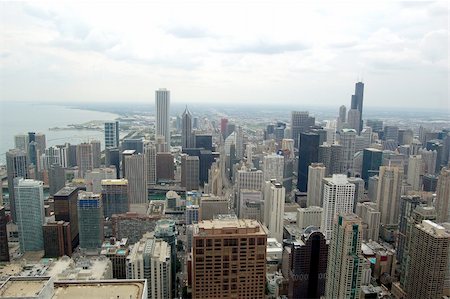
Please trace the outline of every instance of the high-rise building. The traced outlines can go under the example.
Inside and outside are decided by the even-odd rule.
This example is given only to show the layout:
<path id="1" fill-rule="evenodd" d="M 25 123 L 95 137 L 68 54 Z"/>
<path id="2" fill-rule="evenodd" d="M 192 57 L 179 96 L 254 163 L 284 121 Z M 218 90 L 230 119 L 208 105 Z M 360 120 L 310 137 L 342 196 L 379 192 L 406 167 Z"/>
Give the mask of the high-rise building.
<path id="1" fill-rule="evenodd" d="M 345 105 L 341 105 L 339 109 L 339 116 L 337 122 L 337 129 L 340 130 L 344 127 L 343 126 L 346 122 L 347 109 Z"/>
<path id="2" fill-rule="evenodd" d="M 124 179 L 106 179 L 101 181 L 102 195 L 102 201 L 104 217 L 111 218 L 113 214 L 122 214 L 127 212 L 130 210 L 129 195 L 128 180 Z"/>
<path id="3" fill-rule="evenodd" d="M 176 246 L 176 225 L 174 220 L 168 219 L 162 219 L 157 221 L 154 233 L 154 238 L 163 240 L 167 243 L 170 248 L 170 255 L 171 261 L 176 261 L 177 256 L 176 251 L 177 253 Z M 174 262 L 170 264 L 171 269 L 171 273 L 170 277 L 171 281 L 170 285 L 175 286 L 176 284 L 176 263 Z M 172 286 L 172 292 L 171 297 L 174 298 L 176 291 L 175 293 L 176 288 Z"/>
<path id="4" fill-rule="evenodd" d="M 379 237 L 380 227 L 380 213 L 376 204 L 376 203 L 370 202 L 356 203 L 356 214 L 361 218 L 363 225 L 363 240 L 368 240 L 378 241 Z"/>
<path id="5" fill-rule="evenodd" d="M 307 298 L 319 298 L 323 296 L 325 292 L 325 286 L 327 269 L 328 249 L 324 235 L 316 228 L 309 228 L 301 235 L 301 239 L 294 241 L 291 245 L 291 257 L 289 261 L 289 273 L 287 278 L 289 283 L 288 292 L 288 298 L 294 299 Z"/>
<path id="6" fill-rule="evenodd" d="M 78 188 L 74 187 L 64 187 L 53 195 L 54 201 L 54 206 L 55 220 L 57 221 L 70 222 L 70 233 L 72 245 L 72 250 L 78 246 L 79 240 L 78 214 L 77 201 L 78 203 Z"/>
<path id="7" fill-rule="evenodd" d="M 309 115 L 310 114 L 306 111 L 292 111 L 291 116 L 291 129 L 292 139 L 294 139 L 294 144 L 295 148 L 299 148 L 300 134 L 301 133 L 307 132 L 310 128 L 311 127 L 315 125 L 315 119 L 314 117 Z"/>
<path id="8" fill-rule="evenodd" d="M 192 290 L 193 298 L 265 298 L 266 271 L 267 229 L 255 220 L 241 219 L 227 219 L 223 220 L 203 221 L 198 224 L 193 236 Z"/>
<path id="9" fill-rule="evenodd" d="M 385 126 L 384 129 L 383 139 L 387 141 L 388 140 L 393 140 L 398 146 L 399 128 L 396 126 Z"/>
<path id="10" fill-rule="evenodd" d="M 308 174 L 308 168 L 311 163 L 318 162 L 319 139 L 319 135 L 314 133 L 299 133 L 299 144 L 298 169 L 298 178 L 297 187 L 300 192 L 307 192 Z"/>
<path id="11" fill-rule="evenodd" d="M 265 212 L 265 206 L 263 194 L 260 190 L 255 190 L 241 189 L 239 196 L 239 210 L 238 208 L 239 213 L 238 215 L 240 219 L 254 219 L 259 221 L 262 223 L 264 222 Z"/>
<path id="12" fill-rule="evenodd" d="M 27 153 L 21 150 L 15 149 L 7 151 L 6 156 L 7 173 L 8 187 L 11 215 L 14 222 L 16 219 L 16 207 L 15 200 L 14 179 L 20 177 L 24 178 L 28 178 L 28 170 Z"/>
<path id="13" fill-rule="evenodd" d="M 68 256 L 72 256 L 72 245 L 71 228 L 69 222 L 61 221 L 49 221 L 42 226 L 43 233 L 44 245 L 45 257 L 53 258 L 55 257 Z"/>
<path id="14" fill-rule="evenodd" d="M 104 221 L 101 194 L 96 194 L 89 192 L 80 191 L 78 195 L 78 204 L 77 202 L 78 212 L 79 238 L 80 248 L 84 250 L 92 250 L 97 251 L 101 248 L 104 236 Z"/>
<path id="15" fill-rule="evenodd" d="M 186 188 L 186 191 L 199 190 L 199 157 L 195 156 L 191 156 L 183 154 L 181 157 L 181 186 Z"/>
<path id="16" fill-rule="evenodd" d="M 347 173 L 353 174 L 353 164 L 355 151 L 355 147 L 356 131 L 353 129 L 344 129 L 340 131 L 340 141 L 339 141 L 342 146 L 341 161 L 341 169 L 340 173 L 349 174 Z"/>
<path id="17" fill-rule="evenodd" d="M 402 174 L 398 167 L 380 166 L 379 179 L 377 191 L 377 198 L 376 202 L 379 208 L 381 215 L 380 223 L 383 225 L 398 224 L 398 220 L 399 210 L 398 201 L 400 200 L 402 179 Z"/>
<path id="18" fill-rule="evenodd" d="M 348 126 L 350 129 L 354 129 L 357 133 L 359 136 L 360 130 L 360 122 L 361 122 L 360 118 L 360 114 L 359 110 L 355 109 L 350 109 L 348 112 L 348 121 L 347 119 Z"/>
<path id="19" fill-rule="evenodd" d="M 306 208 L 298 208 L 297 211 L 297 225 L 301 230 L 305 229 L 310 226 L 317 227 L 315 228 L 320 228 L 322 222 L 323 208 L 318 206 L 310 206 Z"/>
<path id="20" fill-rule="evenodd" d="M 328 252 L 328 264 L 331 266 L 327 268 L 325 298 L 348 298 L 355 299 L 360 298 L 360 290 L 362 271 L 363 257 L 361 253 L 362 229 L 362 222 L 360 218 L 354 214 L 339 213 L 335 219 L 332 231 L 333 235 Z"/>
<path id="21" fill-rule="evenodd" d="M 9 249 L 8 240 L 7 225 L 8 221 L 5 212 L 5 208 L 2 206 L 0 206 L 0 262 L 9 262 L 10 260 Z"/>
<path id="22" fill-rule="evenodd" d="M 263 172 L 260 170 L 248 169 L 244 167 L 237 171 L 235 177 L 236 202 L 234 203 L 234 207 L 238 209 L 237 214 L 240 215 L 238 199 L 239 199 L 241 189 L 244 189 L 261 191 L 263 190 L 264 180 Z"/>
<path id="23" fill-rule="evenodd" d="M 27 153 L 28 151 L 28 146 L 29 142 L 28 135 L 26 134 L 19 134 L 14 136 L 14 148 L 17 149 L 21 150 Z"/>
<path id="24" fill-rule="evenodd" d="M 448 259 L 450 243 L 450 235 L 445 230 L 445 228 L 429 220 L 424 220 L 421 224 L 417 224 L 413 229 L 412 233 L 410 253 L 410 259 L 411 259 L 407 284 L 405 289 L 409 298 L 442 298 L 443 292 L 445 275 L 448 270 Z"/>
<path id="25" fill-rule="evenodd" d="M 322 185 L 323 185 L 322 181 L 325 176 L 326 172 L 326 167 L 321 163 L 312 163 L 308 168 L 308 176 L 307 199 L 307 205 L 308 207 L 312 206 L 316 206 L 321 207 L 322 205 Z"/>
<path id="26" fill-rule="evenodd" d="M 212 135 L 210 134 L 195 134 L 194 143 L 194 147 L 197 148 L 202 148 L 206 150 L 213 150 L 212 137 Z"/>
<path id="27" fill-rule="evenodd" d="M 371 148 L 367 148 L 363 150 L 363 155 L 362 174 L 361 176 L 365 183 L 366 188 L 368 185 L 369 177 L 376 175 L 379 173 L 379 168 L 382 164 L 382 151 L 377 149 Z"/>
<path id="28" fill-rule="evenodd" d="M 422 186 L 421 179 L 423 175 L 423 170 L 422 159 L 420 155 L 411 155 L 409 158 L 408 166 L 407 179 L 407 183 L 412 186 L 413 190 L 418 191 L 420 191 Z"/>
<path id="29" fill-rule="evenodd" d="M 171 265 L 170 246 L 163 240 L 154 238 L 153 233 L 146 233 L 139 242 L 134 245 L 127 258 L 126 263 L 126 279 L 146 279 L 148 288 L 148 299 L 166 299 L 171 298 L 171 290 L 177 286 L 171 286 Z"/>
<path id="30" fill-rule="evenodd" d="M 16 221 L 18 228 L 20 248 L 21 252 L 36 251 L 43 250 L 44 248 L 42 226 L 45 220 L 44 213 L 44 205 L 43 184 L 42 182 L 29 179 L 17 178 L 14 181 L 14 188 L 16 204 Z"/>
<path id="31" fill-rule="evenodd" d="M 279 182 L 283 182 L 284 162 L 284 156 L 275 154 L 265 155 L 263 161 L 263 165 L 264 181 L 268 181 L 272 179 L 274 179 Z"/>
<path id="32" fill-rule="evenodd" d="M 355 185 L 349 182 L 346 175 L 337 174 L 332 176 L 332 178 L 323 178 L 323 213 L 321 229 L 326 237 L 327 240 L 330 240 L 332 236 L 333 222 L 337 213 L 351 213 L 353 209 L 355 189 Z"/>
<path id="33" fill-rule="evenodd" d="M 156 177 L 158 182 L 171 181 L 175 180 L 174 179 L 174 157 L 171 153 L 167 152 L 158 152 L 156 155 Z"/>
<path id="34" fill-rule="evenodd" d="M 228 137 L 227 132 L 228 119 L 226 118 L 222 118 L 220 124 L 220 131 L 224 140 Z"/>
<path id="35" fill-rule="evenodd" d="M 265 210 L 265 219 L 266 225 L 269 230 L 269 236 L 272 238 L 276 238 L 278 242 L 282 243 L 283 239 L 284 214 L 285 196 L 285 189 L 282 184 L 274 180 L 270 181 L 266 181 L 265 192 L 264 190 Z"/>
<path id="36" fill-rule="evenodd" d="M 155 185 L 157 181 L 156 170 L 156 155 L 157 153 L 156 148 L 154 144 L 147 144 L 144 149 L 146 166 L 147 182 L 148 185 Z"/>
<path id="37" fill-rule="evenodd" d="M 186 206 L 185 217 L 186 215 L 186 225 L 190 225 L 193 224 L 198 223 L 199 219 L 199 205 L 188 205 L 190 206 Z"/>
<path id="38" fill-rule="evenodd" d="M 76 146 L 76 159 L 79 171 L 79 174 L 80 178 L 84 178 L 86 172 L 93 169 L 93 148 L 92 144 L 88 143 L 81 143 Z"/>
<path id="39" fill-rule="evenodd" d="M 182 132 L 181 136 L 182 142 L 182 148 L 190 148 L 194 147 L 194 142 L 192 130 L 192 116 L 190 112 L 186 106 L 186 108 L 182 115 Z"/>
<path id="40" fill-rule="evenodd" d="M 112 166 L 114 166 L 116 170 L 116 177 L 119 178 L 121 177 L 120 165 L 120 161 L 121 157 L 119 148 L 115 147 L 111 147 L 109 148 L 105 148 L 105 164 L 107 167 Z"/>
<path id="41" fill-rule="evenodd" d="M 229 203 L 227 199 L 223 197 L 209 196 L 202 196 L 200 200 L 200 217 L 198 217 L 202 220 L 211 220 L 218 215 L 224 214 L 228 214 L 229 212 Z"/>
<path id="42" fill-rule="evenodd" d="M 35 136 L 35 140 L 34 140 L 36 143 L 36 150 L 41 154 L 43 154 L 45 150 L 46 146 L 46 138 L 45 134 L 41 133 L 36 133 Z"/>
<path id="43" fill-rule="evenodd" d="M 101 181 L 105 179 L 116 179 L 116 171 L 114 167 L 108 168 L 110 167 L 103 167 L 101 168 L 97 168 L 90 171 L 87 171 L 84 178 L 84 182 L 86 186 L 86 191 L 91 192 L 97 193 L 101 193 L 102 190 Z"/>
<path id="44" fill-rule="evenodd" d="M 106 122 L 104 126 L 105 134 L 105 148 L 109 148 L 118 147 L 120 146 L 119 142 L 120 138 L 119 135 L 119 123 L 120 122 L 117 121 L 113 122 Z"/>
<path id="45" fill-rule="evenodd" d="M 165 89 L 160 89 L 155 92 L 156 100 L 156 136 L 163 136 L 166 144 L 165 152 L 168 152 L 170 148 L 170 124 L 169 120 L 170 98 L 170 91 Z"/>
<path id="46" fill-rule="evenodd" d="M 450 168 L 444 167 L 441 171 L 438 179 L 436 191 L 437 196 L 436 199 L 436 209 L 438 214 L 437 221 L 439 223 L 446 222 L 450 222 Z"/>
<path id="47" fill-rule="evenodd" d="M 351 102 L 351 109 L 357 109 L 359 112 L 360 126 L 358 132 L 361 132 L 363 128 L 363 116 L 362 118 L 363 112 L 363 105 L 364 87 L 364 83 L 358 81 L 355 85 L 355 93 L 356 94 L 352 95 Z"/>
<path id="48" fill-rule="evenodd" d="M 125 177 L 128 181 L 129 197 L 129 204 L 140 204 L 148 202 L 147 175 L 146 170 L 145 159 L 143 154 L 134 154 L 130 155 L 124 155 L 125 167 Z"/>
<path id="49" fill-rule="evenodd" d="M 93 168 L 99 168 L 101 164 L 101 142 L 98 140 L 94 140 L 90 141 L 90 143 L 92 146 L 93 164 Z"/>

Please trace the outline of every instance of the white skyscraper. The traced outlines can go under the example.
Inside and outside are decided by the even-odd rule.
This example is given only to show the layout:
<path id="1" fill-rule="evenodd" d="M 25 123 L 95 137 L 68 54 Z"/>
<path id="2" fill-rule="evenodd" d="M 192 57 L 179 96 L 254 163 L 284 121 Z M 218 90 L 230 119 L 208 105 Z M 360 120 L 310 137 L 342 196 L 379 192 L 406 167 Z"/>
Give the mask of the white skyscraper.
<path id="1" fill-rule="evenodd" d="M 381 214 L 381 218 L 380 223 L 384 225 L 394 224 L 398 224 L 399 207 L 398 203 L 400 199 L 401 193 L 402 176 L 402 172 L 399 167 L 381 166 L 379 170 L 379 181 L 377 191 L 377 204 L 379 208 Z"/>
<path id="2" fill-rule="evenodd" d="M 169 120 L 170 98 L 170 91 L 166 89 L 160 89 L 155 92 L 156 96 L 156 136 L 164 136 L 167 147 L 165 151 L 167 152 L 170 148 L 170 131 Z"/>
<path id="3" fill-rule="evenodd" d="M 322 181 L 325 176 L 326 171 L 326 167 L 321 163 L 312 163 L 308 168 L 308 175 L 307 198 L 307 205 L 308 207 L 312 206 L 316 206 L 321 207 L 322 205 L 321 200 L 322 202 Z"/>
<path id="4" fill-rule="evenodd" d="M 284 157 L 280 155 L 275 154 L 272 154 L 264 156 L 263 169 L 264 177 L 264 181 L 270 181 L 271 179 L 275 179 L 276 181 L 281 182 L 283 181 L 284 163 Z"/>
<path id="5" fill-rule="evenodd" d="M 351 213 L 353 209 L 355 190 L 355 185 L 349 182 L 346 175 L 335 174 L 330 178 L 323 178 L 323 213 L 321 229 L 323 232 L 327 240 L 330 240 L 332 236 L 333 221 L 337 213 Z"/>
<path id="6" fill-rule="evenodd" d="M 266 182 L 265 192 L 264 197 L 266 214 L 269 216 L 266 220 L 266 225 L 270 232 L 269 237 L 276 238 L 278 242 L 282 243 L 283 239 L 283 228 L 284 216 L 285 194 L 285 189 L 281 183 L 276 182 L 272 180 L 273 181 Z"/>
<path id="7" fill-rule="evenodd" d="M 128 179 L 129 187 L 129 202 L 132 204 L 138 204 L 147 203 L 148 201 L 147 176 L 144 155 L 140 154 L 139 155 L 133 154 L 131 155 L 124 155 L 125 163 L 125 178 Z"/>
<path id="8" fill-rule="evenodd" d="M 355 148 L 356 132 L 354 129 L 342 129 L 339 136 L 340 138 L 340 145 L 342 146 L 341 159 L 341 173 L 347 174 L 348 172 L 353 173 L 353 161 L 355 152 Z"/>
<path id="9" fill-rule="evenodd" d="M 422 157 L 419 155 L 411 155 L 409 158 L 408 166 L 407 179 L 407 183 L 412 186 L 413 190 L 418 191 L 422 190 L 421 189 L 421 175 L 423 175 L 423 166 Z"/>

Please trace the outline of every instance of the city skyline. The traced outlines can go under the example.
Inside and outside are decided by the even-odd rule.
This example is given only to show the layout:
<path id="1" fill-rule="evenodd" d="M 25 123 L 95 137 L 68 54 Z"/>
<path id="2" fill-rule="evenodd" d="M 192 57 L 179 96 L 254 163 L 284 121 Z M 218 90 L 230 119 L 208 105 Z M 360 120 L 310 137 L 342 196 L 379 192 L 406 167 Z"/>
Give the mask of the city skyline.
<path id="1" fill-rule="evenodd" d="M 284 2 L 276 5 L 269 2 L 245 4 L 241 7 L 236 3 L 158 3 L 126 5 L 118 3 L 107 7 L 79 5 L 72 3 L 47 5 L 15 3 L 4 3 L 1 15 L 4 44 L 0 51 L 2 69 L 2 94 L 0 101 L 31 100 L 29 94 L 38 99 L 51 102 L 88 102 L 152 101 L 153 91 L 162 86 L 174 91 L 173 98 L 186 102 L 273 103 L 283 103 L 336 105 L 349 102 L 352 86 L 346 82 L 367 81 L 364 106 L 371 106 L 448 107 L 448 4 L 439 2 L 401 2 L 366 5 L 350 2 L 330 5 L 320 2 L 316 4 Z M 233 15 L 233 23 L 229 22 L 229 15 Z"/>

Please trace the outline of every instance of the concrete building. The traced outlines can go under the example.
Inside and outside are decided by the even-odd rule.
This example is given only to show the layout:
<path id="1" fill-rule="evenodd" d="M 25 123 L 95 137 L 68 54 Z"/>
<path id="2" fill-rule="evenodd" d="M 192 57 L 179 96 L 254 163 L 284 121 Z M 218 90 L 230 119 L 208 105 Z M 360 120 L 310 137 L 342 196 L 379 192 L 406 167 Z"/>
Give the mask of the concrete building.
<path id="1" fill-rule="evenodd" d="M 377 204 L 372 202 L 365 202 L 361 203 L 356 203 L 356 214 L 361 218 L 363 225 L 363 237 L 362 235 L 363 240 L 372 240 L 377 241 L 379 237 L 380 229 L 380 213 Z"/>
<path id="2" fill-rule="evenodd" d="M 199 157 L 195 156 L 191 156 L 183 154 L 181 157 L 181 186 L 186 188 L 187 191 L 199 190 Z"/>
<path id="3" fill-rule="evenodd" d="M 101 182 L 102 180 L 111 179 L 116 179 L 116 168 L 103 167 L 101 168 L 96 168 L 92 170 L 87 171 L 84 177 L 85 182 L 86 186 L 86 191 L 96 193 L 101 193 L 102 189 L 102 185 Z"/>
<path id="4" fill-rule="evenodd" d="M 396 167 L 385 166 L 381 166 L 380 168 L 376 202 L 379 208 L 381 215 L 380 223 L 383 225 L 398 224 L 398 215 L 399 210 L 398 203 L 401 193 L 402 173 L 400 172 L 400 168 Z"/>
<path id="5" fill-rule="evenodd" d="M 321 228 L 327 240 L 330 240 L 332 236 L 333 224 L 335 218 L 338 213 L 351 213 L 353 209 L 355 188 L 354 184 L 349 183 L 346 175 L 333 175 L 332 178 L 323 178 L 323 212 Z"/>
<path id="6" fill-rule="evenodd" d="M 145 159 L 143 154 L 135 154 L 131 155 L 125 155 L 125 177 L 128 181 L 129 195 L 129 204 L 142 204 L 148 202 L 147 175 L 146 170 Z"/>
<path id="7" fill-rule="evenodd" d="M 45 257 L 54 258 L 64 256 L 72 256 L 72 245 L 71 228 L 69 222 L 61 221 L 49 221 L 42 226 L 43 234 Z"/>
<path id="8" fill-rule="evenodd" d="M 104 224 L 103 209 L 101 195 L 82 191 L 78 195 L 78 201 L 77 205 L 78 209 L 79 241 L 81 249 L 91 251 L 91 250 L 95 251 L 100 249 L 104 238 Z"/>
<path id="9" fill-rule="evenodd" d="M 42 182 L 29 179 L 17 178 L 14 181 L 14 189 L 16 204 L 16 222 L 18 226 L 20 249 L 23 253 L 30 251 L 38 251 L 44 249 L 44 244 L 42 226 L 45 220 L 44 213 L 44 205 L 43 184 Z"/>
<path id="10" fill-rule="evenodd" d="M 278 242 L 282 243 L 283 241 L 284 208 L 285 200 L 285 189 L 280 182 L 273 180 L 266 183 L 264 194 L 265 206 L 265 215 L 268 217 L 265 217 L 266 225 L 269 230 L 269 236 L 272 238 L 276 238 Z"/>
<path id="11" fill-rule="evenodd" d="M 159 239 L 155 239 L 152 233 L 146 233 L 139 242 L 134 245 L 127 258 L 127 271 L 126 275 L 127 279 L 146 279 L 148 286 L 148 299 L 167 299 L 172 297 L 170 296 L 172 287 L 171 282 L 171 265 L 170 246 L 164 241 Z"/>
<path id="12" fill-rule="evenodd" d="M 133 212 L 130 212 L 122 214 L 116 214 L 112 215 L 111 219 L 112 225 L 112 235 L 117 239 L 128 238 L 129 243 L 133 244 L 139 241 L 146 232 L 155 230 L 156 225 L 157 221 L 161 219 L 162 215 L 148 215 L 148 213 L 143 213 L 141 214 Z"/>
<path id="13" fill-rule="evenodd" d="M 54 289 L 53 280 L 51 277 L 32 277 L 14 276 L 10 276 L 8 279 L 0 284 L 0 298 L 17 299 L 42 299 L 53 298 L 54 293 Z"/>
<path id="14" fill-rule="evenodd" d="M 309 132 L 307 133 L 300 133 L 300 140 L 298 162 L 298 174 L 297 187 L 300 192 L 307 192 L 308 174 L 308 167 L 313 163 L 318 162 L 318 154 L 320 142 L 320 137 L 318 134 Z"/>
<path id="15" fill-rule="evenodd" d="M 361 282 L 363 258 L 361 253 L 362 231 L 362 222 L 360 218 L 354 214 L 339 213 L 335 220 L 332 231 L 333 235 L 328 252 L 328 263 L 330 266 L 327 270 L 327 276 L 325 294 L 326 298 L 359 298 Z"/>
<path id="16" fill-rule="evenodd" d="M 436 208 L 438 215 L 437 222 L 439 223 L 446 222 L 450 222 L 450 168 L 444 167 L 441 171 L 438 179 L 436 193 L 437 194 L 436 201 Z"/>
<path id="17" fill-rule="evenodd" d="M 407 183 L 412 186 L 412 189 L 416 191 L 421 191 L 422 187 L 422 183 L 423 169 L 422 157 L 419 155 L 411 155 L 409 158 L 407 176 Z"/>
<path id="18" fill-rule="evenodd" d="M 322 206 L 322 188 L 323 184 L 322 181 L 326 174 L 326 167 L 321 163 L 312 163 L 308 168 L 308 176 L 307 199 L 307 207 L 314 206 L 318 206 L 318 207 Z"/>
<path id="19" fill-rule="evenodd" d="M 314 117 L 309 115 L 310 114 L 306 111 L 292 111 L 291 116 L 291 122 L 290 124 L 292 137 L 291 137 L 294 141 L 294 146 L 295 148 L 299 148 L 300 133 L 307 132 L 310 128 L 311 127 L 315 125 L 315 119 Z"/>
<path id="20" fill-rule="evenodd" d="M 88 298 L 105 299 L 116 298 L 139 299 L 148 299 L 147 280 L 126 280 L 109 280 L 87 281 L 63 281 L 55 282 L 54 287 L 55 290 L 52 299 L 67 299 Z"/>
<path id="21" fill-rule="evenodd" d="M 106 122 L 104 126 L 105 138 L 105 148 L 116 148 L 120 146 L 119 139 L 120 141 L 119 130 L 119 123 L 120 122 L 117 121 L 113 122 Z"/>
<path id="22" fill-rule="evenodd" d="M 162 219 L 157 222 L 154 233 L 154 238 L 164 240 L 168 245 L 170 249 L 170 257 L 171 261 L 172 261 L 176 261 L 177 255 L 176 242 L 177 230 L 176 225 L 174 220 L 168 219 Z M 176 262 L 171 262 L 170 265 L 171 272 L 170 279 L 171 280 L 170 285 L 175 286 L 176 284 Z M 175 297 L 176 291 L 174 286 L 171 291 L 171 298 Z"/>
<path id="23" fill-rule="evenodd" d="M 16 221 L 16 206 L 14 190 L 14 179 L 20 177 L 24 178 L 28 178 L 28 164 L 27 153 L 21 150 L 17 149 L 13 149 L 6 152 L 6 158 L 7 176 L 8 184 L 9 200 L 12 219 L 14 221 Z"/>
<path id="24" fill-rule="evenodd" d="M 93 148 L 92 144 L 88 143 L 81 143 L 76 146 L 76 162 L 78 167 L 79 173 L 79 177 L 83 179 L 85 175 L 88 170 L 92 170 L 94 168 L 93 159 Z"/>
<path id="25" fill-rule="evenodd" d="M 339 138 L 339 142 L 342 147 L 341 160 L 341 164 L 340 173 L 346 174 L 348 173 L 353 174 L 353 160 L 355 152 L 355 141 L 357 133 L 354 129 L 344 129 L 340 131 Z"/>
<path id="26" fill-rule="evenodd" d="M 193 148 L 194 146 L 194 138 L 192 130 L 192 116 L 190 112 L 187 108 L 187 105 L 186 108 L 182 115 L 181 141 L 182 148 Z"/>
<path id="27" fill-rule="evenodd" d="M 60 221 L 69 222 L 70 226 L 72 243 L 72 251 L 78 246 L 79 242 L 78 214 L 77 201 L 78 203 L 78 188 L 74 187 L 64 187 L 56 193 L 55 193 L 53 197 L 54 201 L 54 206 L 55 220 Z"/>
<path id="28" fill-rule="evenodd" d="M 158 152 L 156 156 L 156 174 L 157 180 L 158 182 L 173 181 L 174 179 L 174 171 L 175 167 L 174 162 L 174 157 L 171 153 L 167 152 Z"/>
<path id="29" fill-rule="evenodd" d="M 146 144 L 145 148 L 144 149 L 146 168 L 147 182 L 148 185 L 154 185 L 157 183 L 156 162 L 156 155 L 157 153 L 156 148 L 154 144 Z"/>
<path id="30" fill-rule="evenodd" d="M 21 150 L 27 153 L 28 151 L 28 146 L 29 142 L 28 135 L 26 134 L 18 134 L 14 136 L 14 148 L 20 150 Z"/>
<path id="31" fill-rule="evenodd" d="M 360 132 L 360 121 L 361 123 L 360 115 L 359 111 L 356 109 L 350 109 L 348 112 L 348 121 L 347 119 L 348 128 L 353 129 L 357 132 L 358 136 Z"/>
<path id="32" fill-rule="evenodd" d="M 224 220 L 203 221 L 198 224 L 193 236 L 192 290 L 193 298 L 265 298 L 267 231 L 260 223 L 254 220 L 242 219 L 228 219 Z"/>
<path id="33" fill-rule="evenodd" d="M 128 242 L 126 238 L 118 240 L 113 237 L 103 242 L 101 248 L 100 255 L 107 257 L 111 262 L 112 264 L 113 278 L 118 279 L 125 279 L 127 271 L 127 257 L 129 253 Z"/>
<path id="34" fill-rule="evenodd" d="M 212 220 L 215 216 L 223 214 L 229 214 L 229 203 L 227 199 L 223 197 L 211 196 L 207 196 L 203 195 L 200 200 L 200 220 Z"/>
<path id="35" fill-rule="evenodd" d="M 264 156 L 263 163 L 263 167 L 264 181 L 270 181 L 271 179 L 275 179 L 276 181 L 281 182 L 283 181 L 284 167 L 284 157 L 280 155 L 275 154 L 272 154 Z"/>
<path id="36" fill-rule="evenodd" d="M 190 225 L 193 224 L 198 223 L 200 214 L 199 211 L 200 208 L 199 205 L 188 205 L 190 206 L 186 206 L 186 212 L 185 210 L 186 220 L 186 225 Z"/>
<path id="37" fill-rule="evenodd" d="M 262 223 L 264 222 L 265 212 L 265 206 L 263 193 L 261 191 L 257 190 L 241 189 L 239 196 L 239 215 L 238 215 L 240 219 L 252 219 L 260 221 Z"/>
<path id="38" fill-rule="evenodd" d="M 168 152 L 170 149 L 171 140 L 170 137 L 170 124 L 169 120 L 170 102 L 170 91 L 165 89 L 160 89 L 155 92 L 156 119 L 156 136 L 163 136 L 165 141 L 166 147 L 163 151 Z"/>
<path id="39" fill-rule="evenodd" d="M 238 201 L 240 194 L 241 189 L 253 190 L 262 191 L 264 183 L 264 176 L 261 170 L 248 169 L 245 167 L 243 167 L 235 173 L 235 191 L 236 201 L 234 204 L 234 208 L 240 209 Z M 238 209 L 238 212 L 238 216 L 240 212 Z"/>
<path id="40" fill-rule="evenodd" d="M 101 181 L 101 185 L 102 203 L 104 212 L 104 217 L 111 218 L 113 214 L 122 214 L 127 212 L 130 210 L 129 195 L 128 180 L 124 179 L 106 179 Z"/>
<path id="41" fill-rule="evenodd" d="M 305 229 L 310 226 L 312 226 L 320 228 L 322 222 L 323 208 L 318 206 L 310 206 L 306 208 L 298 208 L 297 211 L 297 224 L 300 229 Z"/>
<path id="42" fill-rule="evenodd" d="M 91 140 L 90 143 L 92 145 L 93 161 L 93 168 L 99 168 L 101 165 L 101 142 L 98 140 Z"/>
<path id="43" fill-rule="evenodd" d="M 8 221 L 5 212 L 5 208 L 2 206 L 0 206 L 0 262 L 9 262 L 10 260 L 9 249 L 8 240 L 7 225 Z"/>

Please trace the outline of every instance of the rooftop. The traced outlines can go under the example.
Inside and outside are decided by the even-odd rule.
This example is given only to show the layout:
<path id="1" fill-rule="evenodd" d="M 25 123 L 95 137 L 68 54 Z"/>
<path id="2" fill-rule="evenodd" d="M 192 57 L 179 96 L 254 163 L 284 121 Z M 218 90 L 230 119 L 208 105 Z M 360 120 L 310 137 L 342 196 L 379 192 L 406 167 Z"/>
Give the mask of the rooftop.
<path id="1" fill-rule="evenodd" d="M 208 234 L 206 235 L 237 234 L 248 234 L 267 235 L 267 229 L 263 226 L 257 221 L 252 219 L 215 219 L 213 220 L 207 220 L 201 221 L 198 225 L 199 231 L 197 235 Z"/>
<path id="2" fill-rule="evenodd" d="M 55 194 L 53 195 L 55 196 L 67 196 L 77 191 L 77 187 L 67 187 L 67 186 L 62 188 Z"/>
<path id="3" fill-rule="evenodd" d="M 101 184 L 104 185 L 126 185 L 128 184 L 128 180 L 126 179 L 103 179 L 105 180 L 101 180 Z"/>
<path id="4" fill-rule="evenodd" d="M 14 298 L 33 297 L 37 298 L 39 294 L 45 286 L 49 281 L 51 277 L 12 277 L 0 286 L 0 298 Z"/>
<path id="5" fill-rule="evenodd" d="M 55 290 L 52 299 L 72 299 L 85 298 L 108 299 L 112 298 L 117 299 L 135 299 L 147 298 L 147 294 L 144 294 L 146 280 L 107 280 L 105 281 L 94 281 L 72 282 L 56 282 L 54 285 Z"/>

